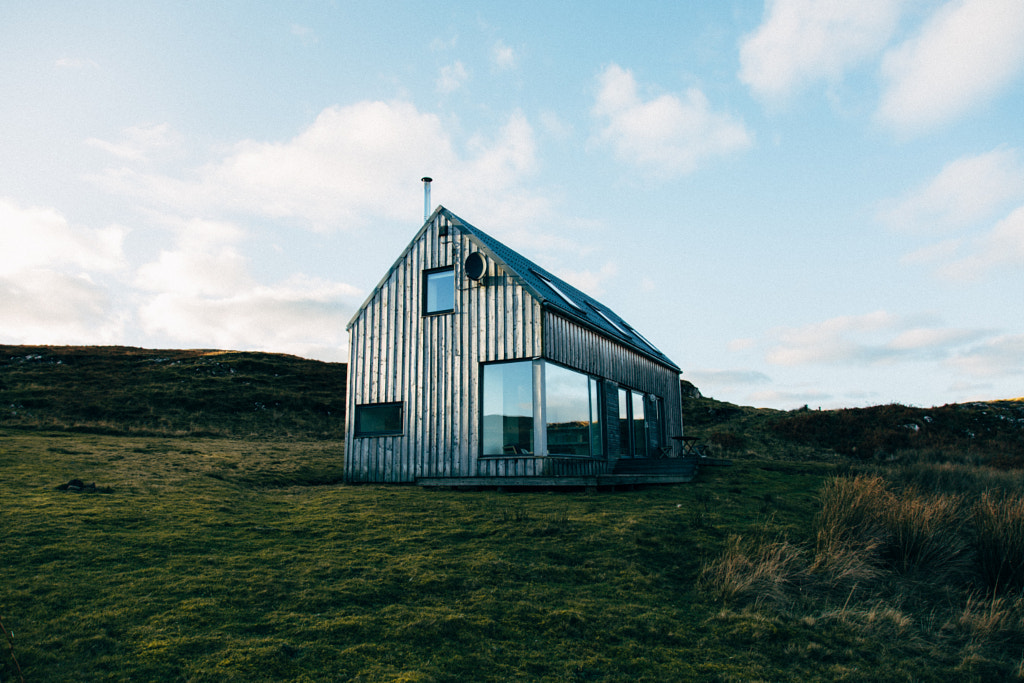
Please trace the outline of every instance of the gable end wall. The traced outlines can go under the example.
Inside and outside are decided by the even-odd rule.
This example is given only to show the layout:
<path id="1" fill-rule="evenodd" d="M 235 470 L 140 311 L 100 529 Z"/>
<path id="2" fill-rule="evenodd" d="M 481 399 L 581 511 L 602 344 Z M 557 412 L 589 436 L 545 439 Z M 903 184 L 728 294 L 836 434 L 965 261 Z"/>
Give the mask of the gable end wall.
<path id="1" fill-rule="evenodd" d="M 463 274 L 463 264 L 470 253 L 478 250 L 474 243 L 442 214 L 437 214 L 425 231 L 417 237 L 350 326 L 349 403 L 345 464 L 347 482 L 412 482 L 419 477 L 475 476 L 479 437 L 479 366 L 480 362 L 532 358 L 541 355 L 541 304 L 491 261 L 481 282 L 472 282 Z M 403 402 L 404 433 L 400 436 L 353 438 L 356 404 Z M 456 286 L 455 309 L 451 314 L 421 316 L 423 270 L 453 266 Z M 439 238 L 438 229 L 444 223 L 450 235 Z"/>

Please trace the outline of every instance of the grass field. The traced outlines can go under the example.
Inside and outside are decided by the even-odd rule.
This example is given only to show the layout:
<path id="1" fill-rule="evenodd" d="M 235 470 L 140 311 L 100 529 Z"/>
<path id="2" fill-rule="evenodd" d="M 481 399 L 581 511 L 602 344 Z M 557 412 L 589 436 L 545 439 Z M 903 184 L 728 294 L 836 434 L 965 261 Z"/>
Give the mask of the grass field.
<path id="1" fill-rule="evenodd" d="M 831 670 L 817 662 L 794 670 L 777 651 L 779 639 L 803 639 L 812 630 L 795 624 L 790 634 L 762 641 L 757 632 L 715 617 L 718 609 L 695 589 L 703 560 L 721 551 L 727 530 L 752 533 L 765 527 L 796 534 L 813 508 L 813 492 L 829 468 L 814 464 L 723 468 L 706 475 L 704 485 L 660 488 L 614 494 L 445 492 L 415 488 L 336 485 L 342 454 L 330 443 L 9 433 L 2 434 L 0 497 L 4 508 L 2 615 L 26 680 L 680 680 L 688 677 L 795 678 L 802 672 Z M 60 491 L 55 487 L 73 478 L 97 484 L 97 493 Z M 0 669 L 3 681 L 17 680 L 9 657 Z M 852 666 L 864 655 L 855 655 L 841 666 Z"/>
<path id="2" fill-rule="evenodd" d="M 577 680 L 992 680 L 1020 675 L 1020 608 L 1010 593 L 989 599 L 981 592 L 927 596 L 907 590 L 914 577 L 894 576 L 891 592 L 879 570 L 861 595 L 849 596 L 850 584 L 801 597 L 799 550 L 786 569 L 745 590 L 724 591 L 707 576 L 739 546 L 813 548 L 820 492 L 839 466 L 825 463 L 748 461 L 703 471 L 697 484 L 608 493 L 444 492 L 416 488 L 338 485 L 342 455 L 332 442 L 131 437 L 16 432 L 2 433 L 0 498 L 4 508 L 2 617 L 26 680 L 348 681 Z M 72 477 L 98 485 L 95 494 L 57 490 Z M 0 667 L 0 681 L 19 680 L 10 656 Z M 754 565 L 773 568 L 762 556 Z"/>
<path id="3" fill-rule="evenodd" d="M 0 681 L 760 681 L 983 681 L 1024 679 L 1024 483 L 1019 470 L 1020 401 L 925 410 L 891 406 L 855 411 L 760 411 L 699 398 L 688 403 L 688 421 L 732 467 L 705 467 L 692 484 L 602 493 L 423 490 L 416 487 L 343 485 L 337 381 L 344 369 L 275 355 L 153 351 L 9 347 L 0 357 L 0 559 L 0 617 L 12 640 L 0 642 Z M 113 376 L 123 378 L 117 390 L 104 392 L 91 385 Z M 81 491 L 59 489 L 74 478 L 97 487 Z M 193 411 L 172 408 L 175 398 L 192 400 Z"/>

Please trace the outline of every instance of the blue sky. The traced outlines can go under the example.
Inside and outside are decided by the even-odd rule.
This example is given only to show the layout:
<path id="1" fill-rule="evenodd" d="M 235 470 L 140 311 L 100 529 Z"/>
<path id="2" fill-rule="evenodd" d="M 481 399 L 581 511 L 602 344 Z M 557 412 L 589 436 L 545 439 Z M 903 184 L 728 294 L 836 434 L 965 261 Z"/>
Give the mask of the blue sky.
<path id="1" fill-rule="evenodd" d="M 126 345 L 278 351 L 326 360 L 347 359 L 346 322 L 423 222 L 421 175 L 433 176 L 432 199 L 610 306 L 673 359 L 705 394 L 737 403 L 778 408 L 858 406 L 894 402 L 922 405 L 1024 396 L 1024 1 L 1003 0 L 811 2 L 480 3 L 220 2 L 14 2 L 0 7 L 0 343 Z"/>

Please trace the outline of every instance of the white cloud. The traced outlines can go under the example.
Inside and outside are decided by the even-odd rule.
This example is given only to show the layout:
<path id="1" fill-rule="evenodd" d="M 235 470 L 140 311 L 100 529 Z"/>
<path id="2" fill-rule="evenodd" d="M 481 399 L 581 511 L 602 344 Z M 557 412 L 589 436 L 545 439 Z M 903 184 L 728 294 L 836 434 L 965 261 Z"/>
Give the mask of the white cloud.
<path id="1" fill-rule="evenodd" d="M 950 359 L 949 363 L 973 378 L 1003 378 L 1009 376 L 1024 376 L 1024 365 L 1021 361 L 1024 356 L 1024 335 L 1003 335 L 986 340 L 982 343 L 970 348 Z M 1024 396 L 1024 390 L 1019 390 L 1018 396 Z"/>
<path id="2" fill-rule="evenodd" d="M 904 131 L 927 129 L 959 117 L 993 96 L 1024 69 L 1024 4 L 1018 0 L 957 0 L 943 5 L 924 25 L 916 36 L 886 54 L 882 67 L 886 84 L 877 114 L 882 122 Z"/>
<path id="3" fill-rule="evenodd" d="M 804 85 L 818 80 L 837 81 L 852 67 L 879 53 L 887 43 L 897 24 L 904 2 L 896 0 L 859 0 L 855 2 L 823 2 L 816 0 L 775 0 L 768 3 L 764 21 L 755 32 L 744 38 L 740 47 L 740 80 L 746 84 L 759 96 L 769 98 L 785 97 Z"/>
<path id="4" fill-rule="evenodd" d="M 705 385 L 709 388 L 748 386 L 765 384 L 771 382 L 770 377 L 762 372 L 754 370 L 687 370 L 685 377 L 702 389 Z"/>
<path id="5" fill-rule="evenodd" d="M 113 169 L 93 179 L 104 189 L 141 198 L 161 210 L 186 215 L 215 215 L 226 210 L 277 219 L 294 218 L 309 222 L 315 229 L 359 230 L 381 219 L 407 219 L 418 216 L 422 201 L 419 177 L 432 175 L 437 188 L 454 188 L 446 201 L 458 198 L 460 209 L 470 215 L 488 215 L 491 226 L 519 223 L 547 209 L 546 199 L 524 188 L 523 182 L 535 169 L 535 144 L 532 127 L 521 113 L 512 114 L 503 128 L 491 137 L 474 134 L 460 151 L 455 148 L 451 135 L 436 115 L 421 112 L 408 102 L 367 102 L 325 109 L 308 128 L 286 142 L 242 141 L 224 158 L 181 178 L 146 173 L 129 166 Z"/>
<path id="6" fill-rule="evenodd" d="M 955 245 L 960 253 L 940 268 L 940 274 L 954 280 L 972 279 L 997 268 L 1011 268 L 1024 270 L 1024 206 L 1020 206 L 1000 221 L 987 233 L 969 240 L 960 240 Z"/>
<path id="7" fill-rule="evenodd" d="M 237 251 L 236 245 L 244 234 L 242 230 L 230 224 L 208 220 L 194 219 L 187 222 L 181 229 L 175 249 L 161 251 L 157 261 L 140 266 L 137 273 L 136 285 L 144 290 L 158 292 L 172 292 L 182 297 L 225 296 L 253 288 L 255 284 L 249 276 L 247 260 Z"/>
<path id="8" fill-rule="evenodd" d="M 444 94 L 448 94 L 460 88 L 469 77 L 468 71 L 460 60 L 455 62 L 442 68 L 436 83 L 437 90 Z"/>
<path id="9" fill-rule="evenodd" d="M 591 270 L 577 270 L 561 269 L 556 273 L 559 277 L 579 290 L 591 296 L 599 296 L 604 290 L 604 283 L 618 274 L 618 267 L 613 263 L 605 263 L 597 271 Z"/>
<path id="10" fill-rule="evenodd" d="M 696 88 L 689 89 L 682 97 L 666 94 L 647 101 L 640 100 L 633 72 L 612 64 L 601 74 L 599 91 L 593 113 L 604 122 L 597 139 L 610 145 L 620 159 L 661 176 L 673 176 L 691 172 L 705 159 L 734 152 L 751 146 L 751 137 L 742 122 L 727 114 L 712 111 L 706 96 Z"/>
<path id="11" fill-rule="evenodd" d="M 41 268 L 54 268 L 106 272 L 124 267 L 122 243 L 128 230 L 115 226 L 99 229 L 72 228 L 59 212 L 51 208 L 23 208 L 8 199 L 0 199 L 0 276 L 14 276 L 24 271 Z"/>
<path id="12" fill-rule="evenodd" d="M 947 164 L 933 180 L 897 202 L 882 207 L 879 217 L 895 227 L 934 231 L 964 226 L 986 217 L 1009 202 L 1024 198 L 1024 164 L 1017 149 L 1000 148 L 980 155 L 961 158 Z"/>
<path id="13" fill-rule="evenodd" d="M 8 199 L 0 199 L 0 340 L 16 343 L 62 344 L 81 343 L 109 343 L 116 339 L 123 327 L 125 317 L 117 313 L 108 287 L 96 281 L 115 276 L 126 268 L 122 246 L 127 230 L 115 226 L 97 230 L 72 227 L 56 209 L 35 207 L 25 208 Z"/>
<path id="14" fill-rule="evenodd" d="M 127 316 L 118 312 L 107 287 L 98 284 L 85 274 L 71 274 L 43 268 L 21 270 L 16 276 L 0 275 L 0 341 L 23 344 L 103 344 L 116 343 L 121 340 Z"/>
<path id="15" fill-rule="evenodd" d="M 898 316 L 884 311 L 855 316 L 841 316 L 803 327 L 777 330 L 773 333 L 776 343 L 765 355 L 769 363 L 786 366 L 797 366 L 819 364 L 875 364 L 892 362 L 898 360 L 932 360 L 945 357 L 961 346 L 982 337 L 984 332 L 923 325 L 916 319 Z"/>
<path id="16" fill-rule="evenodd" d="M 791 390 L 769 390 L 752 392 L 748 396 L 749 402 L 756 406 L 766 405 L 775 406 L 788 406 L 792 409 L 797 407 L 834 402 L 836 397 L 832 394 L 823 392 L 819 390 L 795 388 Z"/>
<path id="17" fill-rule="evenodd" d="M 86 144 L 125 160 L 137 161 L 149 158 L 153 153 L 177 149 L 182 141 L 181 136 L 171 129 L 167 123 L 129 127 L 122 132 L 122 139 L 117 142 L 106 141 L 95 138 L 86 139 Z"/>
<path id="18" fill-rule="evenodd" d="M 65 57 L 65 58 L 56 59 L 55 64 L 58 68 L 74 70 L 97 69 L 99 68 L 98 63 L 90 59 L 85 59 Z"/>
<path id="19" fill-rule="evenodd" d="M 140 267 L 135 283 L 143 292 L 144 301 L 139 309 L 139 320 L 146 334 L 165 336 L 180 344 L 232 349 L 270 350 L 326 359 L 341 359 L 347 345 L 345 326 L 361 300 L 362 293 L 350 285 L 297 275 L 275 285 L 258 284 L 250 274 L 248 262 L 236 248 L 246 235 L 241 229 L 227 223 L 194 219 L 179 225 L 177 243 L 173 249 L 163 251 L 156 261 Z"/>
<path id="20" fill-rule="evenodd" d="M 492 58 L 496 66 L 502 70 L 508 70 L 514 68 L 517 62 L 517 56 L 514 50 L 499 40 L 492 46 Z"/>

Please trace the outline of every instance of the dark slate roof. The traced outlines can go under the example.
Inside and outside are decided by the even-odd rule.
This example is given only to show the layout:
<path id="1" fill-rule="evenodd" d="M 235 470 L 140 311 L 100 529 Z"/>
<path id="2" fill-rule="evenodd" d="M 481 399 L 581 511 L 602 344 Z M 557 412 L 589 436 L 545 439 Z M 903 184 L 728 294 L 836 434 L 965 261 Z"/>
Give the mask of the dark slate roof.
<path id="1" fill-rule="evenodd" d="M 436 210 L 448 217 L 459 229 L 475 238 L 515 276 L 519 278 L 527 289 L 545 305 L 556 309 L 561 313 L 599 331 L 606 336 L 638 352 L 678 371 L 679 367 L 609 308 L 462 219 L 443 207 Z"/>

